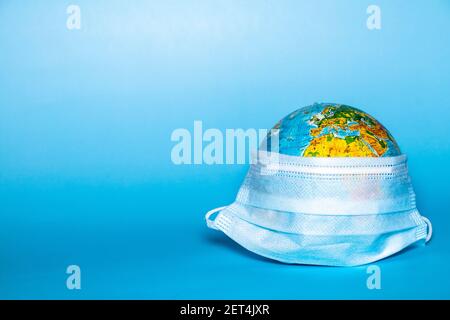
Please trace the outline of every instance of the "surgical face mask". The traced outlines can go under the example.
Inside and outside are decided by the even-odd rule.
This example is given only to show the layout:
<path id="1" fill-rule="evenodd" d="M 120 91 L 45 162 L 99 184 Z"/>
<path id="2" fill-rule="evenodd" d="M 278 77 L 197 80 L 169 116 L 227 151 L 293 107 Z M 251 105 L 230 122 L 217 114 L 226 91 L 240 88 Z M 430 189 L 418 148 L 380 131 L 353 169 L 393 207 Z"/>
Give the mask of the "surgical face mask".
<path id="1" fill-rule="evenodd" d="M 430 221 L 420 215 L 416 207 L 415 196 L 408 173 L 405 154 L 385 157 L 313 157 L 297 156 L 261 151 L 258 155 L 258 161 L 252 164 L 235 200 L 231 205 L 212 210 L 206 214 L 207 226 L 221 231 L 248 250 L 265 257 L 287 263 L 339 266 L 354 266 L 370 263 L 387 257 L 415 243 L 425 243 L 431 238 L 432 230 Z"/>

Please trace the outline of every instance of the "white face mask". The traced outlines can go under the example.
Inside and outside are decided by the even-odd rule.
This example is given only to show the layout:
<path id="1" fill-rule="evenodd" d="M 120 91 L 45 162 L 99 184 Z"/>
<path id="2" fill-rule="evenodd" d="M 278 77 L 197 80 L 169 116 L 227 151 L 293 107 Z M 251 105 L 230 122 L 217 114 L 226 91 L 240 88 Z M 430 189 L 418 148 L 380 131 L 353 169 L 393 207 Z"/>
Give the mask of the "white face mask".
<path id="1" fill-rule="evenodd" d="M 432 233 L 431 223 L 417 211 L 414 192 L 407 171 L 406 156 L 402 155 L 393 157 L 377 158 L 309 158 L 259 152 L 259 162 L 251 166 L 234 203 L 228 206 L 212 210 L 206 214 L 207 226 L 220 230 L 245 248 L 260 255 L 283 262 L 290 263 L 338 266 L 352 266 L 370 263 L 391 255 L 414 243 L 429 241 Z"/>

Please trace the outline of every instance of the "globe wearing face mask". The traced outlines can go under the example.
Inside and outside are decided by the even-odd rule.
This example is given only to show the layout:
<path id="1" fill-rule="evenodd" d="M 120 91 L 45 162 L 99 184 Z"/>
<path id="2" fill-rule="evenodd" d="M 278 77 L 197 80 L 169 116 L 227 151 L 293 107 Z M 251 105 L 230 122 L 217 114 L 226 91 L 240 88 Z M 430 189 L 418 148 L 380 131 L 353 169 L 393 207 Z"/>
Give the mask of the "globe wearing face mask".
<path id="1" fill-rule="evenodd" d="M 370 263 L 392 255 L 413 244 L 429 242 L 432 234 L 431 222 L 419 213 L 413 188 L 408 172 L 406 155 L 402 154 L 396 142 L 386 128 L 372 116 L 356 108 L 341 104 L 329 103 L 317 103 L 292 112 L 276 124 L 263 142 L 257 154 L 257 161 L 252 162 L 233 203 L 209 211 L 205 216 L 207 227 L 219 230 L 248 250 L 265 257 L 287 263 L 338 266 L 354 266 Z"/>
<path id="2" fill-rule="evenodd" d="M 278 152 L 282 154 L 309 157 L 389 157 L 401 155 L 399 147 L 387 129 L 373 117 L 363 111 L 347 105 L 330 103 L 317 103 L 297 110 L 291 113 L 278 122 L 269 133 L 266 141 L 269 152 L 273 135 L 278 133 L 279 145 Z"/>

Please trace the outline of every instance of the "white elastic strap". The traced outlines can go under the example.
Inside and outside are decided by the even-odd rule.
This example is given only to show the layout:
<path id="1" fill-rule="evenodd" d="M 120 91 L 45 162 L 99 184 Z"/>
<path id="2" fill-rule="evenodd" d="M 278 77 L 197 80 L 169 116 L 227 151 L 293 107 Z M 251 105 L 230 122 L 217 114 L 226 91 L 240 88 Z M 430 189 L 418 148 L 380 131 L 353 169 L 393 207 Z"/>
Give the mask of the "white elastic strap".
<path id="1" fill-rule="evenodd" d="M 215 226 L 214 222 L 215 221 L 210 219 L 211 215 L 212 215 L 217 212 L 222 210 L 228 206 L 223 206 L 211 210 L 206 213 L 205 218 L 206 222 L 208 227 L 212 229 L 218 230 L 219 229 Z"/>
<path id="2" fill-rule="evenodd" d="M 427 233 L 426 242 L 427 242 L 431 239 L 432 235 L 432 230 L 433 232 L 431 221 L 427 218 L 422 216 L 423 221 L 427 224 Z"/>

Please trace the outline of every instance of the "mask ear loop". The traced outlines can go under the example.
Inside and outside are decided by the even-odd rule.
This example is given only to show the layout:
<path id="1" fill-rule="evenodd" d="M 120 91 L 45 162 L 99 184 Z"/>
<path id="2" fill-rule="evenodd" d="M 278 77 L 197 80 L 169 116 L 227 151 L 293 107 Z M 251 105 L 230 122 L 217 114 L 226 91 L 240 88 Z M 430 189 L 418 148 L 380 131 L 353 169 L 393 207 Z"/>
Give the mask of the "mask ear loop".
<path id="1" fill-rule="evenodd" d="M 206 222 L 208 227 L 212 229 L 218 230 L 218 229 L 215 225 L 215 219 L 213 220 L 212 221 L 211 216 L 215 213 L 220 211 L 226 208 L 228 206 L 223 206 L 211 210 L 206 213 L 205 218 Z"/>
<path id="2" fill-rule="evenodd" d="M 432 230 L 433 232 L 431 221 L 427 218 L 422 216 L 423 221 L 427 224 L 427 229 L 426 244 L 431 239 L 432 235 Z"/>

